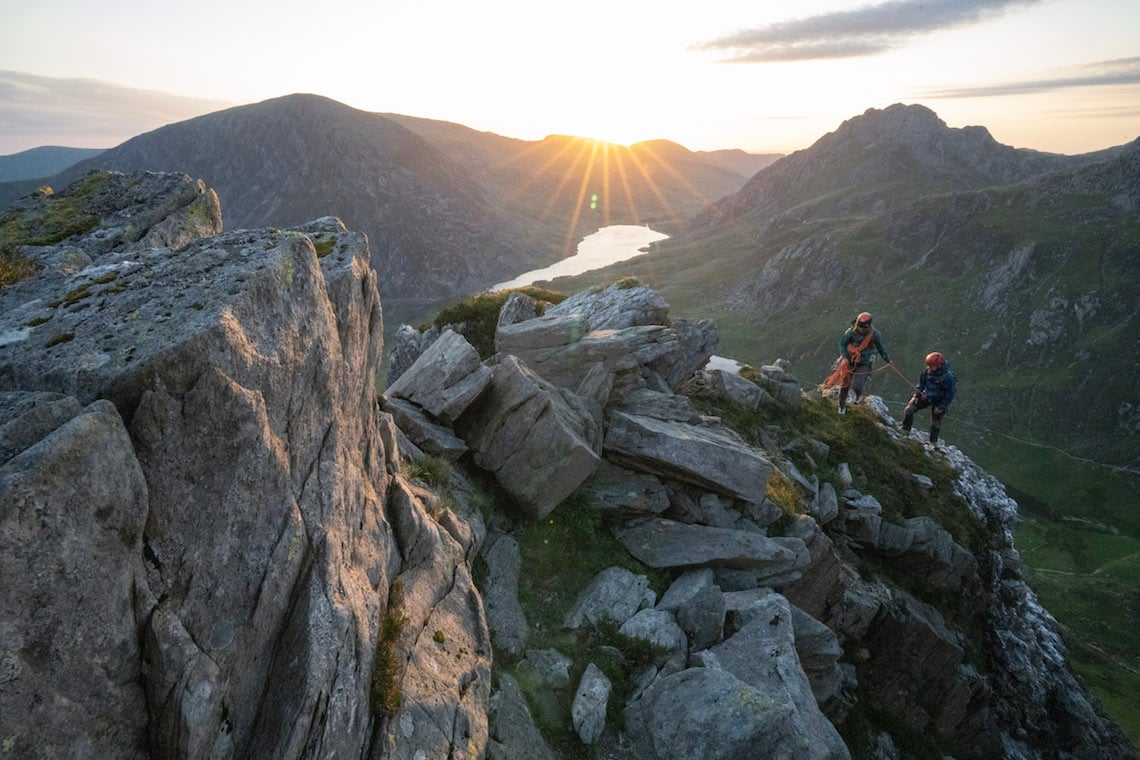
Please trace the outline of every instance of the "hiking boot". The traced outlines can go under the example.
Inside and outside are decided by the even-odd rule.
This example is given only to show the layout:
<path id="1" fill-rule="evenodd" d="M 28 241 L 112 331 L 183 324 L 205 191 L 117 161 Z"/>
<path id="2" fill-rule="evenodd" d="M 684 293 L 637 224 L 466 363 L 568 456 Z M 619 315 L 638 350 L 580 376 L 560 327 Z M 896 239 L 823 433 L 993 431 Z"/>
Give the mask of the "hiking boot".
<path id="1" fill-rule="evenodd" d="M 846 411 L 845 406 L 839 406 L 838 409 L 838 414 L 840 415 L 844 415 Z"/>

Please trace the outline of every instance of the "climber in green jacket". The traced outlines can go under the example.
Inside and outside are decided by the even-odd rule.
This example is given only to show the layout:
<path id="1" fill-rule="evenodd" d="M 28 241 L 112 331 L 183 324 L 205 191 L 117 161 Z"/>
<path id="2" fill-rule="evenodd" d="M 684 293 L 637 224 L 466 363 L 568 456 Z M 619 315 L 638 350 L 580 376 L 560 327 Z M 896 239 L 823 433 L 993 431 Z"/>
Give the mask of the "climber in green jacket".
<path id="1" fill-rule="evenodd" d="M 839 340 L 840 362 L 840 392 L 838 406 L 838 414 L 844 414 L 849 390 L 853 389 L 855 394 L 854 403 L 858 404 L 864 395 L 867 383 L 872 373 L 874 356 L 877 352 L 889 366 L 890 360 L 883 343 L 880 331 L 872 326 L 872 314 L 864 311 L 859 314 Z"/>

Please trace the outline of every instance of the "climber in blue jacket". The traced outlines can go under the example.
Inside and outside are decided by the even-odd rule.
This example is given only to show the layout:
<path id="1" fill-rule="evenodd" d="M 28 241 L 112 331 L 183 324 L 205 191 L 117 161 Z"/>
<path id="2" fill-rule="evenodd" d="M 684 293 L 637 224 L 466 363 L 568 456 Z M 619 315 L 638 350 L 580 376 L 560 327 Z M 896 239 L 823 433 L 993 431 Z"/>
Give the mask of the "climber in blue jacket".
<path id="1" fill-rule="evenodd" d="M 909 434 L 913 424 L 913 418 L 916 411 L 931 407 L 931 421 L 929 441 L 932 446 L 937 444 L 942 418 L 946 413 L 955 396 L 957 388 L 956 376 L 942 354 L 938 352 L 932 352 L 926 356 L 925 367 L 921 373 L 913 396 L 904 410 L 904 415 L 902 424 L 903 430 Z"/>

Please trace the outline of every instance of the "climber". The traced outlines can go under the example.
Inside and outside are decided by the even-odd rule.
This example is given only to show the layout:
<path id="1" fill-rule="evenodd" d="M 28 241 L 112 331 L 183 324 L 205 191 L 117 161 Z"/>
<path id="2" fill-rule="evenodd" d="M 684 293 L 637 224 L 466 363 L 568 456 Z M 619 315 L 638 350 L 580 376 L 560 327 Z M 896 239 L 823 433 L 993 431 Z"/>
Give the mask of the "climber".
<path id="1" fill-rule="evenodd" d="M 913 418 L 916 411 L 931 407 L 931 423 L 929 437 L 930 446 L 937 445 L 941 422 L 955 396 L 957 387 L 956 376 L 941 353 L 936 351 L 927 355 L 925 359 L 925 367 L 921 373 L 914 394 L 904 410 L 902 429 L 909 434 L 913 424 Z"/>
<path id="2" fill-rule="evenodd" d="M 847 398 L 850 389 L 854 389 L 855 397 L 853 403 L 858 404 L 864 395 L 865 389 L 872 372 L 874 355 L 878 353 L 889 366 L 890 359 L 883 345 L 880 331 L 872 326 L 872 314 L 862 311 L 853 321 L 851 327 L 844 332 L 839 342 L 840 357 L 837 361 L 836 374 L 827 380 L 830 385 L 836 377 L 840 386 L 838 413 L 845 414 Z"/>

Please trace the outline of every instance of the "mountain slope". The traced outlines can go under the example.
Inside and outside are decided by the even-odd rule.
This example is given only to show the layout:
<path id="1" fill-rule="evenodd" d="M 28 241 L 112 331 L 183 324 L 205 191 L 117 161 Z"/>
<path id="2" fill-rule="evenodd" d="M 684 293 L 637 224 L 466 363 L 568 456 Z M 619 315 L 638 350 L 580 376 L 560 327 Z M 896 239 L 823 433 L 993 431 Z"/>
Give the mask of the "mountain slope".
<path id="1" fill-rule="evenodd" d="M 230 109 L 165 127 L 134 138 L 96 158 L 77 165 L 52 181 L 62 185 L 94 166 L 123 171 L 145 170 L 182 171 L 203 178 L 222 198 L 226 228 L 296 225 L 323 215 L 334 215 L 369 235 L 382 294 L 428 296 L 473 290 L 501 275 L 556 260 L 556 249 L 498 208 L 471 174 L 420 138 L 392 121 L 317 96 L 295 95 Z"/>
<path id="2" fill-rule="evenodd" d="M 928 108 L 895 106 L 854 118 L 813 145 L 760 171 L 740 192 L 706 209 L 680 234 L 658 245 L 650 256 L 596 275 L 601 280 L 638 272 L 660 288 L 667 299 L 719 318 L 727 349 L 743 360 L 758 361 L 759 346 L 784 355 L 822 378 L 835 352 L 835 340 L 854 312 L 869 308 L 887 333 L 889 350 L 899 366 L 917 376 L 917 358 L 936 347 L 952 355 L 960 374 L 967 376 L 978 424 L 1052 443 L 1082 455 L 1140 468 L 1140 451 L 1126 386 L 1116 382 L 1136 355 L 1140 310 L 1140 226 L 1134 221 L 1140 204 L 1140 142 L 1110 151 L 1071 157 L 1016 150 L 996 144 L 983 129 L 949 130 Z"/>
<path id="3" fill-rule="evenodd" d="M 102 149 L 75 148 L 55 146 L 44 146 L 0 157 L 0 183 L 37 179 L 57 174 L 78 162 L 101 153 Z"/>
<path id="4" fill-rule="evenodd" d="M 420 135 L 458 161 L 471 167 L 515 213 L 536 219 L 557 220 L 572 243 L 601 226 L 621 223 L 671 225 L 718 199 L 738 191 L 746 179 L 776 158 L 737 151 L 695 152 L 667 140 L 654 140 L 624 146 L 565 135 L 551 135 L 540 141 L 517 140 L 452 123 L 393 114 L 383 114 Z"/>

